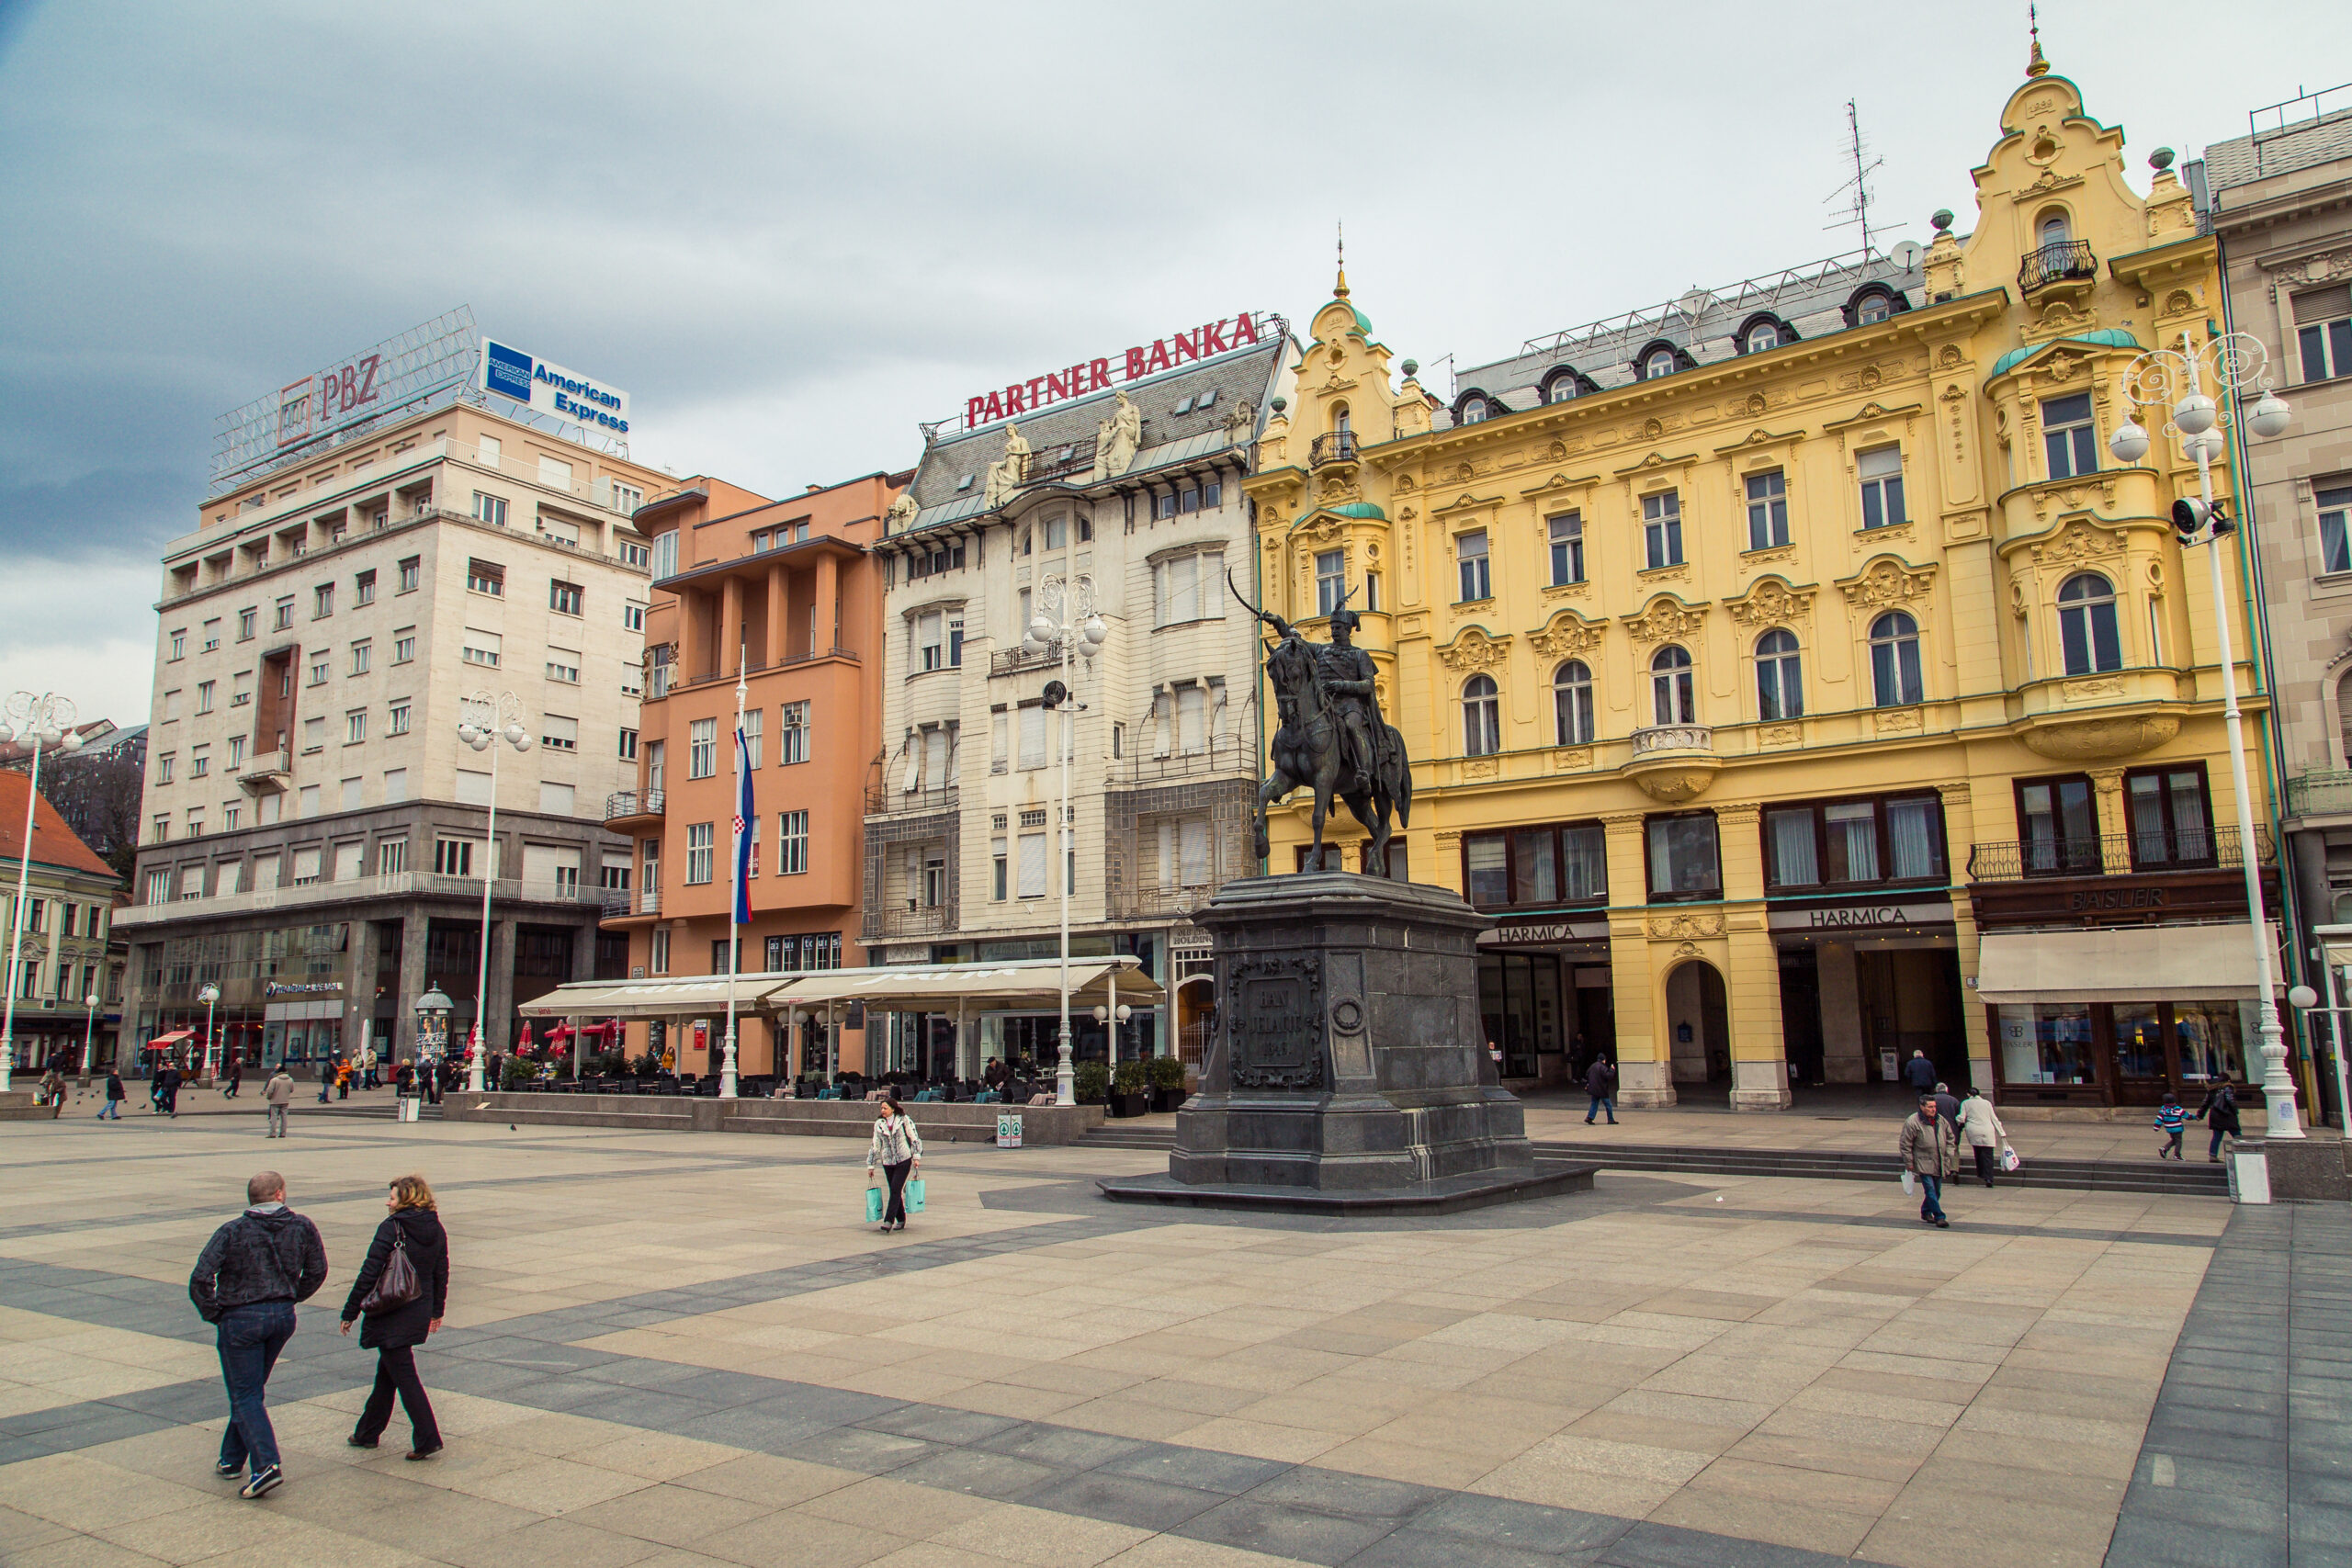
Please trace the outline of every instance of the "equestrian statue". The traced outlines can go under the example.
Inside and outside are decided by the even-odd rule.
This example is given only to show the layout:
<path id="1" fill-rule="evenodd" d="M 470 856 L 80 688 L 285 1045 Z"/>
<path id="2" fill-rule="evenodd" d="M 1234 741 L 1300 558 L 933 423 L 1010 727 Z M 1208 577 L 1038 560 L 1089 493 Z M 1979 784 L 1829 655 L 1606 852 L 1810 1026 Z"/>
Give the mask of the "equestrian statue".
<path id="1" fill-rule="evenodd" d="M 1277 639 L 1269 650 L 1264 667 L 1275 694 L 1280 722 L 1270 746 L 1269 776 L 1260 789 L 1253 810 L 1254 852 L 1262 861 L 1270 854 L 1266 811 L 1303 784 L 1314 788 L 1313 850 L 1306 865 L 1321 867 L 1324 826 L 1335 796 L 1343 801 L 1371 836 L 1363 867 L 1369 875 L 1385 876 L 1392 809 L 1399 827 L 1408 826 L 1411 788 L 1409 767 L 1401 734 L 1380 717 L 1372 659 L 1351 641 L 1360 618 L 1343 601 L 1329 616 L 1330 642 L 1310 643 L 1293 626 L 1241 596 L 1228 569 L 1228 586 L 1238 601 L 1273 630 Z"/>

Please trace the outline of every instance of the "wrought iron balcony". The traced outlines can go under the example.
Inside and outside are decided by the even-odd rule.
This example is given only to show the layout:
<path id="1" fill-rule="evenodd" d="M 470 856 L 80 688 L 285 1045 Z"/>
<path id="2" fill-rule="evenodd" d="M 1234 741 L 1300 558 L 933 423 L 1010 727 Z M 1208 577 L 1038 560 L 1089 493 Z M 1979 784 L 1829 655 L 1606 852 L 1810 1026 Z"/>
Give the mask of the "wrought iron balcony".
<path id="1" fill-rule="evenodd" d="M 863 939 L 937 935 L 955 930 L 957 924 L 956 908 L 951 903 L 933 906 L 901 907 L 867 913 L 861 934 Z"/>
<path id="2" fill-rule="evenodd" d="M 1009 676 L 1029 671 L 1058 666 L 1061 660 L 1060 639 L 1057 637 L 1042 649 L 1033 649 L 1019 642 L 1010 649 L 991 653 L 989 670 L 990 677 Z"/>
<path id="3" fill-rule="evenodd" d="M 2045 244 L 2023 256 L 2018 274 L 2020 290 L 2030 293 L 2059 281 L 2096 278 L 2097 262 L 2088 242 L 2076 240 Z"/>
<path id="4" fill-rule="evenodd" d="M 1358 447 L 1356 438 L 1351 431 L 1341 430 L 1315 436 L 1310 443 L 1310 468 L 1319 468 L 1328 464 L 1342 462 L 1351 463 L 1358 461 Z"/>
<path id="5" fill-rule="evenodd" d="M 1259 768 L 1259 754 L 1253 739 L 1237 737 L 1220 739 L 1211 744 L 1154 756 L 1136 756 L 1113 764 L 1112 781 L 1118 785 L 1136 785 L 1228 773 L 1248 773 L 1254 777 Z"/>
<path id="6" fill-rule="evenodd" d="M 866 815 L 915 815 L 956 809 L 959 795 L 958 786 L 952 784 L 938 788 L 920 788 L 909 790 L 886 783 L 868 785 L 865 799 Z"/>
<path id="7" fill-rule="evenodd" d="M 632 892 L 623 889 L 601 889 L 601 918 L 607 919 L 635 916 L 649 916 L 661 914 L 661 894 L 657 887 Z"/>
<path id="8" fill-rule="evenodd" d="M 1023 463 L 1021 483 L 1036 484 L 1051 480 L 1068 482 L 1075 476 L 1080 482 L 1091 473 L 1095 459 L 1095 448 L 1091 441 L 1031 453 Z"/>
<path id="9" fill-rule="evenodd" d="M 2018 841 L 1979 843 L 1972 848 L 1967 874 L 1972 882 L 2004 882 L 2042 877 L 2075 877 L 2187 871 L 2241 870 L 2245 863 L 2238 829 L 2229 826 L 2209 829 L 2160 830 L 2089 837 L 2040 838 Z M 2257 865 L 2276 864 L 2275 847 L 2267 828 L 2257 825 L 2254 837 Z"/>

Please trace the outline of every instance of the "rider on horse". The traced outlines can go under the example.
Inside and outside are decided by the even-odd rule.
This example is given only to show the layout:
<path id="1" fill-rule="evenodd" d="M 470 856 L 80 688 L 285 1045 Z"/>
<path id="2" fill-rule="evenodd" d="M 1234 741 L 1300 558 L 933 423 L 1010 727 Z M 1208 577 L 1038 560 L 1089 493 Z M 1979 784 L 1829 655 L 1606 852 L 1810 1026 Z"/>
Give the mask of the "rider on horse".
<path id="1" fill-rule="evenodd" d="M 1375 775 L 1381 761 L 1376 739 L 1382 732 L 1373 660 L 1367 652 L 1352 645 L 1351 637 L 1361 617 L 1343 604 L 1329 615 L 1329 644 L 1308 644 L 1326 698 L 1331 703 L 1340 728 L 1342 767 L 1364 778 Z"/>

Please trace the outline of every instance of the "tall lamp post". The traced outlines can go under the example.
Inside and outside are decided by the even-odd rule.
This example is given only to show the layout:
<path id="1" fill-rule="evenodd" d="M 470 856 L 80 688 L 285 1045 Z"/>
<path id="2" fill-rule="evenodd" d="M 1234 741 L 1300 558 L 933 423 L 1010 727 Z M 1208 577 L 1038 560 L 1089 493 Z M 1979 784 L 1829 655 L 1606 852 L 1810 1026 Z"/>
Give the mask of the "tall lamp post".
<path id="1" fill-rule="evenodd" d="M 217 985 L 208 983 L 198 991 L 198 998 L 207 1008 L 206 1043 L 202 1062 L 204 1080 L 209 1083 L 217 1077 L 215 1066 L 215 1010 L 221 994 Z"/>
<path id="2" fill-rule="evenodd" d="M 89 1083 L 92 1060 L 96 1011 L 101 1004 L 100 998 L 95 991 L 85 998 L 86 1013 L 85 1046 L 77 1077 L 79 1084 L 85 1088 Z"/>
<path id="3" fill-rule="evenodd" d="M 491 942 L 492 896 L 498 844 L 494 832 L 501 741 L 519 752 L 528 752 L 534 741 L 531 733 L 522 721 L 524 704 L 510 691 L 494 694 L 480 689 L 464 700 L 466 715 L 458 727 L 460 740 L 477 751 L 490 751 L 492 762 L 484 863 L 482 870 L 482 909 L 475 1013 L 468 1051 L 468 1093 L 483 1091 L 484 1021 L 488 1001 L 487 976 Z"/>
<path id="4" fill-rule="evenodd" d="M 1074 653 L 1090 664 L 1108 637 L 1108 626 L 1095 607 L 1095 582 L 1090 574 L 1059 572 L 1043 577 L 1036 589 L 1037 612 L 1024 634 L 1023 644 L 1035 653 L 1057 647 L 1063 679 L 1048 683 L 1045 695 L 1046 705 L 1060 709 L 1060 786 L 1053 851 L 1059 886 L 1059 1014 L 1056 1104 L 1065 1106 L 1075 1104 L 1069 998 L 1069 900 L 1073 873 L 1071 860 L 1074 834 L 1069 821 L 1075 705 L 1069 684 Z"/>
<path id="5" fill-rule="evenodd" d="M 2208 375 L 2234 404 L 2249 390 L 2261 394 L 2245 416 L 2248 427 L 2256 437 L 2273 438 L 2286 430 L 2291 411 L 2273 391 L 2266 374 L 2267 353 L 2257 339 L 2240 333 L 2213 337 L 2200 346 L 2184 331 L 2178 349 L 2158 348 L 2138 356 L 2124 373 L 2122 390 L 2136 407 L 2169 409 L 2168 426 L 2198 466 L 2199 499 L 2176 501 L 2171 514 L 2183 544 L 2207 546 L 2250 935 L 2256 964 L 2267 1138 L 2303 1138 L 2274 989 L 2273 959 L 2264 910 L 2220 540 L 2236 531 L 2214 501 L 2211 466 L 2228 453 L 2221 410 L 2202 384 Z M 2136 465 L 2152 444 L 2148 431 L 2129 418 L 2110 435 L 2109 449 L 2120 461 Z"/>
<path id="6" fill-rule="evenodd" d="M 38 800 L 40 760 L 44 750 L 74 752 L 83 742 L 75 728 L 79 711 L 71 700 L 56 694 L 18 691 L 6 699 L 5 718 L 0 718 L 0 744 L 18 740 L 31 751 L 23 843 L 8 943 L 5 1003 L 0 1013 L 0 1092 L 10 1089 L 15 1059 L 13 1031 L 15 1002 L 20 991 L 20 948 L 27 911 L 28 877 Z"/>

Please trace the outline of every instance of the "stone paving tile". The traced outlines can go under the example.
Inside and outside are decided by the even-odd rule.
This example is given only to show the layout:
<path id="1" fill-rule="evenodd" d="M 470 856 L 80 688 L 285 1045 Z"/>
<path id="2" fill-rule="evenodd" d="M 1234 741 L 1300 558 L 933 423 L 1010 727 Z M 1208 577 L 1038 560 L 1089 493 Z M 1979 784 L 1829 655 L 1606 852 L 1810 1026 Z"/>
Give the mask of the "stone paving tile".
<path id="1" fill-rule="evenodd" d="M 1921 1235 L 1888 1194 L 1839 1182 L 1608 1179 L 1609 1192 L 1433 1224 L 1361 1225 L 1102 1213 L 1084 1179 L 1127 1157 L 1092 1150 L 942 1150 L 932 1213 L 897 1242 L 829 1218 L 751 1233 L 722 1216 L 674 1215 L 662 1195 L 707 1172 L 774 1212 L 831 1215 L 860 1172 L 836 1151 L 722 1139 L 431 1128 L 421 1140 L 387 1139 L 353 1122 L 272 1149 L 341 1258 L 364 1241 L 379 1189 L 351 1187 L 352 1160 L 430 1160 L 458 1243 L 463 1307 L 424 1357 L 453 1446 L 427 1468 L 335 1451 L 371 1366 L 329 1333 L 299 1335 L 273 1388 L 300 1474 L 268 1506 L 300 1543 L 345 1542 L 356 1563 L 429 1551 L 402 1523 L 447 1509 L 444 1562 L 774 1562 L 1241 1564 L 1298 1562 L 1822 1565 L 1849 1559 L 1936 1564 L 2003 1471 L 2000 1443 L 2122 1456 L 2106 1494 L 2053 1492 L 2054 1469 L 2007 1467 L 2021 1505 L 1976 1561 L 2040 1561 L 2111 1528 L 2135 1440 L 2164 1431 L 2218 1450 L 2248 1393 L 2294 1394 L 2298 1437 L 2329 1442 L 2352 1394 L 2351 1335 L 2302 1334 L 2298 1382 L 2231 1383 L 2222 1360 L 2195 1363 L 2172 1410 L 2155 1393 L 2224 1206 L 2007 1190 L 1968 1196 L 1978 1231 Z M 220 1416 L 209 1341 L 177 1281 L 220 1210 L 175 1210 L 59 1235 L 0 1232 L 0 1509 L 19 1473 L 85 1461 L 133 1493 L 202 1450 Z M 105 1133 L 0 1130 L 0 1165 L 24 1201 L 67 1207 L 98 1172 L 47 1157 Z M 594 1220 L 551 1235 L 532 1207 L 455 1200 L 556 1173 Z M 175 1181 L 241 1179 L 252 1150 L 182 1124 Z M 2260 1366 L 2273 1348 L 2258 1317 L 2199 1344 Z M 6 1400 L 12 1385 L 78 1394 L 62 1422 Z M 49 1540 L 124 1550 L 97 1531 L 22 1512 Z M 2344 1503 L 2306 1489 L 2307 1539 L 2324 1543 Z M 2203 1282 L 2236 1307 L 2265 1295 L 2259 1272 Z M 191 1492 L 178 1510 L 221 1510 L 212 1491 Z M 2176 1464 L 2239 1462 L 2183 1449 Z"/>

